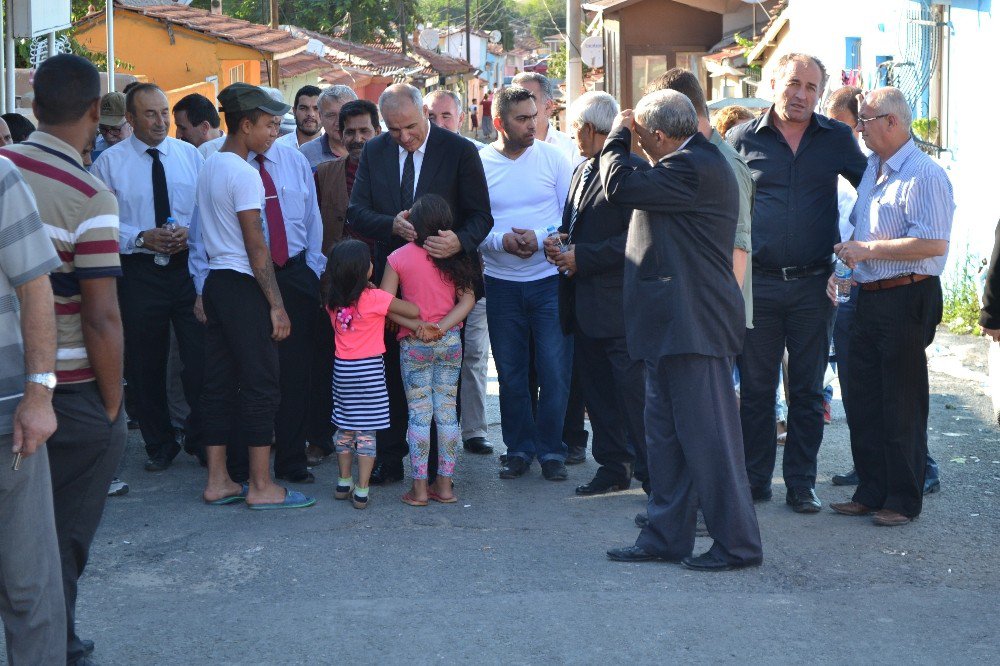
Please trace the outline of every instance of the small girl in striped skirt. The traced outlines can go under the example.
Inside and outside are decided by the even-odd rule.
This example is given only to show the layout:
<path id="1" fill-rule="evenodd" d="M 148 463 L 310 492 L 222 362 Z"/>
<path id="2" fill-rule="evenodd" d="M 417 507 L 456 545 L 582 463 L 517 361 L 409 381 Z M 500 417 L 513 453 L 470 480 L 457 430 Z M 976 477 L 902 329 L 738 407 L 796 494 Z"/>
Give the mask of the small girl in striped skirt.
<path id="1" fill-rule="evenodd" d="M 383 359 L 385 351 L 384 334 L 386 317 L 391 314 L 413 319 L 419 316 L 419 308 L 373 286 L 369 281 L 373 271 L 370 251 L 366 243 L 349 238 L 337 244 L 330 253 L 324 277 L 324 301 L 334 329 L 336 350 L 333 377 L 333 421 L 338 427 L 335 438 L 339 469 L 339 477 L 335 493 L 337 499 L 351 499 L 355 508 L 362 509 L 367 506 L 369 480 L 375 461 L 375 431 L 390 427 L 388 396 Z M 352 453 L 358 457 L 358 479 L 352 490 Z"/>

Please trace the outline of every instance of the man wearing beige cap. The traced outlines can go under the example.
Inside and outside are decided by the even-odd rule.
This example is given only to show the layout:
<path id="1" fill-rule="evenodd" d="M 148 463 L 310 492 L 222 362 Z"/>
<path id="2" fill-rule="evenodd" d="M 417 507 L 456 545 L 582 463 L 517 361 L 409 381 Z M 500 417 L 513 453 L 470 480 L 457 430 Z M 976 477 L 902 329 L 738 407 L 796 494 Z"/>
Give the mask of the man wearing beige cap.
<path id="1" fill-rule="evenodd" d="M 102 96 L 100 106 L 100 117 L 98 129 L 99 133 L 90 159 L 96 161 L 101 152 L 131 136 L 132 130 L 125 117 L 125 95 L 120 92 L 109 92 Z"/>

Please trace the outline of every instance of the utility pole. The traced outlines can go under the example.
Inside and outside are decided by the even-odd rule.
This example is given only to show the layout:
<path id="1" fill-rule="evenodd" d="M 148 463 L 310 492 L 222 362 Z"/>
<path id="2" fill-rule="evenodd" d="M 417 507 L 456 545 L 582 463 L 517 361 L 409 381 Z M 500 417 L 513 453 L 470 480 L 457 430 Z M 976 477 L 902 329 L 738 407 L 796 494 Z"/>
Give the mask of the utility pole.
<path id="1" fill-rule="evenodd" d="M 271 87 L 279 88 L 279 65 L 278 61 L 272 53 L 272 58 L 269 64 L 269 75 Z M 270 27 L 274 29 L 279 29 L 279 19 L 278 0 L 270 0 Z"/>
<path id="2" fill-rule="evenodd" d="M 581 43 L 581 26 L 582 20 L 580 0 L 567 0 L 567 20 L 566 33 L 567 37 L 566 90 L 566 104 L 568 108 L 579 95 L 582 88 L 582 59 L 580 47 Z"/>
<path id="3" fill-rule="evenodd" d="M 405 4 L 405 0 L 399 0 L 399 14 L 398 18 L 401 47 L 401 52 L 403 56 L 407 55 L 406 37 L 407 37 L 406 29 L 405 10 L 404 8 Z"/>
<path id="4" fill-rule="evenodd" d="M 470 18 L 471 0 L 465 0 L 465 39 L 466 59 L 471 65 L 471 27 Z"/>

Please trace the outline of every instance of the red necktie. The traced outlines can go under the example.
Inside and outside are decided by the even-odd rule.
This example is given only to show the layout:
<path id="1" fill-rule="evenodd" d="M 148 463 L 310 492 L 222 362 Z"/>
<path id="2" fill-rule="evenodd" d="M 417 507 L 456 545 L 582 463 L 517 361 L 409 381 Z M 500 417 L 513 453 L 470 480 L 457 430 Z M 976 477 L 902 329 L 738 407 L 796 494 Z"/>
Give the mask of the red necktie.
<path id="1" fill-rule="evenodd" d="M 269 235 L 271 256 L 275 264 L 282 268 L 289 259 L 286 231 L 275 185 L 264 165 L 265 156 L 259 153 L 255 158 L 259 165 L 260 176 L 265 190 L 265 214 Z"/>

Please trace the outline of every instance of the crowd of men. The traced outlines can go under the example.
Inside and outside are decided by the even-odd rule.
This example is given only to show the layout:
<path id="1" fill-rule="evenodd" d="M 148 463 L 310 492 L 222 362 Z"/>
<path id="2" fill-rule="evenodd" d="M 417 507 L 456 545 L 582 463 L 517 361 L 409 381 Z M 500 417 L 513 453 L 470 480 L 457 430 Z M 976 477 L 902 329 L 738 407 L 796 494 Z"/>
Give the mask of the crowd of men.
<path id="1" fill-rule="evenodd" d="M 101 97 L 97 69 L 81 58 L 64 54 L 43 62 L 34 77 L 37 131 L 0 150 L 0 354 L 0 440 L 16 454 L 15 466 L 0 466 L 0 605 L 11 663 L 88 663 L 93 644 L 75 633 L 76 586 L 111 489 L 127 440 L 122 378 L 127 378 L 128 417 L 138 422 L 151 473 L 164 473 L 183 448 L 208 466 L 207 504 L 245 503 L 252 508 L 299 508 L 316 501 L 273 482 L 314 483 L 312 468 L 333 453 L 330 392 L 335 333 L 320 303 L 320 282 L 331 248 L 348 236 L 370 245 L 377 284 L 389 253 L 417 237 L 407 213 L 417 197 L 432 192 L 450 204 L 455 225 L 424 242 L 431 257 L 481 256 L 484 276 L 463 332 L 460 414 L 465 451 L 491 455 L 485 407 L 487 358 L 492 347 L 500 385 L 503 480 L 522 477 L 536 460 L 548 481 L 568 479 L 567 465 L 586 459 L 585 409 L 590 419 L 597 473 L 575 490 L 581 496 L 623 489 L 637 478 L 650 497 L 635 544 L 607 551 L 617 561 L 670 560 L 696 570 L 717 571 L 759 565 L 764 555 L 753 502 L 769 501 L 777 451 L 775 404 L 782 356 L 788 351 L 789 416 L 782 468 L 787 503 L 798 513 L 817 513 L 816 469 L 824 422 L 823 387 L 837 305 L 834 259 L 853 267 L 852 322 L 837 353 L 858 485 L 852 501 L 830 505 L 840 515 L 872 515 L 878 525 L 902 525 L 919 516 L 927 471 L 928 376 L 925 353 L 942 315 L 941 285 L 954 206 L 949 178 L 910 138 L 910 109 L 894 87 L 831 96 L 826 116 L 815 111 L 827 88 L 827 72 L 815 57 L 790 53 L 776 67 L 772 108 L 722 135 L 713 128 L 698 77 L 675 68 L 652 84 L 634 110 L 623 110 L 608 93 L 587 92 L 568 109 L 569 134 L 553 127 L 553 84 L 539 73 L 523 73 L 489 97 L 496 140 L 488 145 L 461 136 L 466 107 L 455 93 L 392 85 L 373 104 L 344 86 L 301 88 L 290 105 L 261 88 L 237 83 L 219 93 L 227 130 L 213 101 L 191 94 L 170 107 L 162 89 L 147 82 Z M 387 330 L 385 363 L 392 427 L 378 432 L 373 485 L 403 479 L 407 416 L 396 334 Z M 995 255 L 983 328 L 998 339 Z M 700 519 L 714 543 L 706 553 L 692 554 Z M 281 117 L 291 109 L 297 129 L 277 139 Z M 837 205 L 846 186 L 857 203 Z"/>

